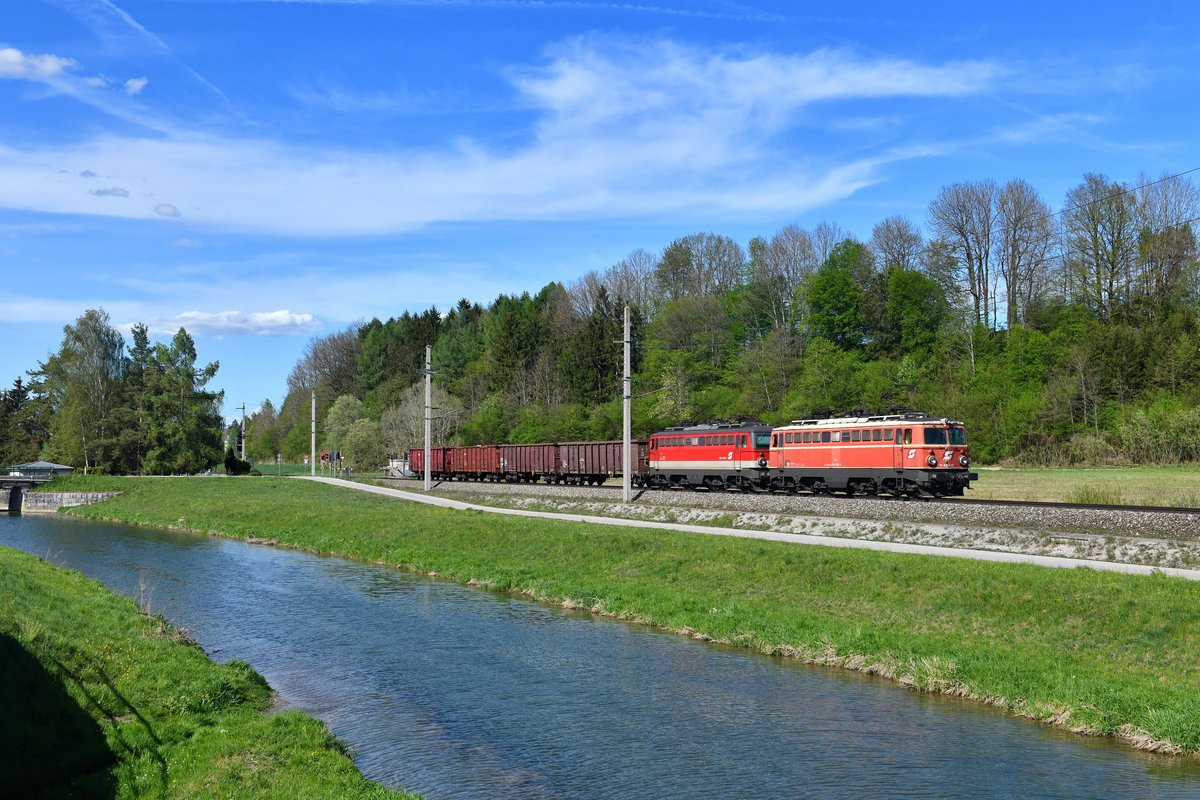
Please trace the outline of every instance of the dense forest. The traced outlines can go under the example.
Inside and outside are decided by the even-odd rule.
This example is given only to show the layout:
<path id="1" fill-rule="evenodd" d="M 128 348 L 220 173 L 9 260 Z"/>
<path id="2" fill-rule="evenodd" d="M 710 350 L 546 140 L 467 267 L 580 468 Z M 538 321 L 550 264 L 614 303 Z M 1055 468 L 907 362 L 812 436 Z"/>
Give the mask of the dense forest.
<path id="1" fill-rule="evenodd" d="M 60 349 L 30 373 L 28 383 L 19 376 L 10 388 L 0 392 L 0 464 L 14 465 L 38 458 L 95 472 L 118 474 L 195 474 L 221 461 L 224 432 L 220 409 L 222 394 L 204 389 L 219 367 L 214 363 L 199 367 L 194 341 L 182 327 L 168 344 L 151 344 L 145 325 L 134 325 L 130 347 L 102 309 L 92 309 L 66 327 Z"/>
<path id="2" fill-rule="evenodd" d="M 526 442 L 620 437 L 621 320 L 625 303 L 634 311 L 634 436 L 682 422 L 755 417 L 771 422 L 854 411 L 917 408 L 966 420 L 977 460 L 1044 464 L 1176 463 L 1200 459 L 1200 274 L 1194 225 L 1200 212 L 1200 193 L 1187 177 L 1169 176 L 1123 184 L 1089 173 L 1055 212 L 1026 181 L 961 183 L 944 187 L 928 205 L 925 232 L 910 219 L 894 215 L 876 224 L 868 241 L 859 241 L 828 222 L 807 230 L 791 225 L 742 245 L 714 232 L 682 236 L 656 254 L 637 249 L 609 269 L 518 296 L 500 296 L 485 307 L 464 299 L 446 312 L 435 308 L 361 325 L 310 341 L 288 379 L 289 392 L 280 409 L 268 401 L 247 423 L 251 456 L 296 458 L 309 450 L 310 391 L 317 390 L 322 449 L 341 449 L 366 462 L 422 444 L 424 347 L 432 344 L 436 443 Z"/>
<path id="3" fill-rule="evenodd" d="M 965 420 L 976 461 L 1051 464 L 1176 463 L 1200 460 L 1200 259 L 1194 227 L 1200 216 L 1200 193 L 1186 176 L 1143 177 L 1129 185 L 1088 173 L 1054 211 L 1029 183 L 981 181 L 946 185 L 928 205 L 923 227 L 900 215 L 881 220 L 863 242 L 829 222 L 808 230 L 792 225 L 742 244 L 714 232 L 681 236 L 656 254 L 637 249 L 608 269 L 517 296 L 501 295 L 485 307 L 466 298 L 447 311 L 434 308 L 358 325 L 310 341 L 288 378 L 288 394 L 279 408 L 268 399 L 246 422 L 250 460 L 299 459 L 310 447 L 310 393 L 316 390 L 320 449 L 339 450 L 364 467 L 422 443 L 424 352 L 432 344 L 435 443 L 522 442 L 618 438 L 621 427 L 622 314 L 626 303 L 633 309 L 634 436 L 682 422 L 754 417 L 770 422 L 866 410 L 916 408 Z M 34 451 L 48 458 L 120 472 L 182 472 L 199 468 L 221 445 L 196 431 L 211 425 L 212 396 L 202 390 L 216 368 L 197 369 L 192 341 L 182 330 L 170 347 L 150 348 L 137 329 L 128 356 L 90 311 L 68 330 L 60 352 L 0 397 L 0 445 L 9 464 Z M 83 350 L 108 354 L 96 365 L 78 356 Z M 104 341 L 83 348 L 71 331 Z"/>

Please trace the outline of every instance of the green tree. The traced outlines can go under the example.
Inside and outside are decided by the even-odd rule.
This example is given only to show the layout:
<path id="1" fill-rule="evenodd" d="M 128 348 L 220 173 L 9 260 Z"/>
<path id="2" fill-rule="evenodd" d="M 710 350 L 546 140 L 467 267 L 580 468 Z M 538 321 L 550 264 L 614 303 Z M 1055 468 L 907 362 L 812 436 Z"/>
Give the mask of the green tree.
<path id="1" fill-rule="evenodd" d="M 856 348 L 862 345 L 864 334 L 860 313 L 861 288 L 854 278 L 854 265 L 860 261 L 862 244 L 846 241 L 835 247 L 828 260 L 808 279 L 806 290 L 807 312 L 805 321 L 811 335 L 826 339 L 844 349 Z"/>
<path id="2" fill-rule="evenodd" d="M 385 465 L 387 458 L 382 433 L 378 424 L 368 419 L 358 419 L 352 423 L 344 435 L 340 449 L 350 465 L 356 470 L 377 470 Z"/>
<path id="3" fill-rule="evenodd" d="M 351 395 L 342 395 L 335 401 L 325 418 L 324 427 L 323 448 L 328 451 L 341 450 L 344 438 L 354 423 L 367 417 L 363 402 Z"/>
<path id="4" fill-rule="evenodd" d="M 205 388 L 220 367 L 216 361 L 199 368 L 194 340 L 182 327 L 168 345 L 158 344 L 154 347 L 146 377 L 149 402 L 149 445 L 142 470 L 146 474 L 193 474 L 207 469 L 220 462 L 222 455 L 223 426 L 220 410 L 224 392 L 211 392 Z"/>
<path id="5" fill-rule="evenodd" d="M 41 365 L 38 374 L 43 390 L 52 401 L 54 410 L 47 456 L 88 470 L 97 466 L 112 471 L 120 462 L 117 446 L 115 413 L 120 401 L 125 368 L 124 339 L 110 324 L 108 314 L 102 309 L 89 309 L 71 325 L 66 325 L 60 350 Z"/>

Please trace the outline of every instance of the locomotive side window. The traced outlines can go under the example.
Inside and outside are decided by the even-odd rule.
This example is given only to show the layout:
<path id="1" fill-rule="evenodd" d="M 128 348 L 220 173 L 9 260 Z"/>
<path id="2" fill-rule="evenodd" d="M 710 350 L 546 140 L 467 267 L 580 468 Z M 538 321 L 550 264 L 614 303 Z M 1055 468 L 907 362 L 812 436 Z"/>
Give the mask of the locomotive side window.
<path id="1" fill-rule="evenodd" d="M 913 443 L 912 429 L 904 429 L 903 434 L 903 443 L 907 445 Z"/>
<path id="2" fill-rule="evenodd" d="M 860 441 L 861 434 L 859 430 L 855 430 L 851 432 L 851 441 L 856 442 Z"/>
<path id="3" fill-rule="evenodd" d="M 831 442 L 831 432 L 827 431 L 823 431 L 821 434 L 821 442 L 826 443 Z"/>
<path id="4" fill-rule="evenodd" d="M 882 441 L 882 433 L 881 429 L 875 429 L 871 431 L 871 437 L 873 441 Z"/>
<path id="5" fill-rule="evenodd" d="M 886 441 L 893 441 L 894 437 L 894 429 L 889 428 L 883 430 L 883 439 Z"/>
<path id="6" fill-rule="evenodd" d="M 841 440 L 842 436 L 841 431 L 832 432 L 832 441 L 837 442 Z"/>

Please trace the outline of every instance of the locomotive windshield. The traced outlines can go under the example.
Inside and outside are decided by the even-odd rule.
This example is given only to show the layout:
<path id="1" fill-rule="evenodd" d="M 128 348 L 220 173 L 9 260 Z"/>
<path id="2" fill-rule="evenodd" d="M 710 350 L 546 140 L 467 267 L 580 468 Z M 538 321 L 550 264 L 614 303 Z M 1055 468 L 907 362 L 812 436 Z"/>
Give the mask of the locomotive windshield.
<path id="1" fill-rule="evenodd" d="M 925 444 L 945 445 L 947 441 L 946 429 L 929 427 L 924 429 L 924 440 Z"/>
<path id="2" fill-rule="evenodd" d="M 949 443 L 955 445 L 966 445 L 966 437 L 964 428 L 960 427 L 951 427 L 949 430 Z"/>
<path id="3" fill-rule="evenodd" d="M 754 448 L 761 449 L 769 448 L 771 443 L 771 431 L 763 431 L 754 433 Z"/>

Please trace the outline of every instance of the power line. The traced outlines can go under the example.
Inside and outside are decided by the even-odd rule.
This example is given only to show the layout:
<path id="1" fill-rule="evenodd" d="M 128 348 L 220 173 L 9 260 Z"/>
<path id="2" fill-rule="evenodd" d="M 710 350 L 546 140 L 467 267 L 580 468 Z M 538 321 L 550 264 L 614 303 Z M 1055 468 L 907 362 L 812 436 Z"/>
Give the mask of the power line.
<path id="1" fill-rule="evenodd" d="M 1170 181 L 1200 171 L 1200 166 L 1171 175 L 1165 176 L 1157 180 L 1138 184 L 1134 186 L 1122 186 L 1101 198 L 1094 199 L 1061 209 L 1060 211 L 1042 216 L 1037 221 L 1053 218 L 1077 209 L 1124 195 L 1133 193 L 1142 189 Z M 1179 224 L 1188 224 L 1200 218 L 1194 218 Z"/>

